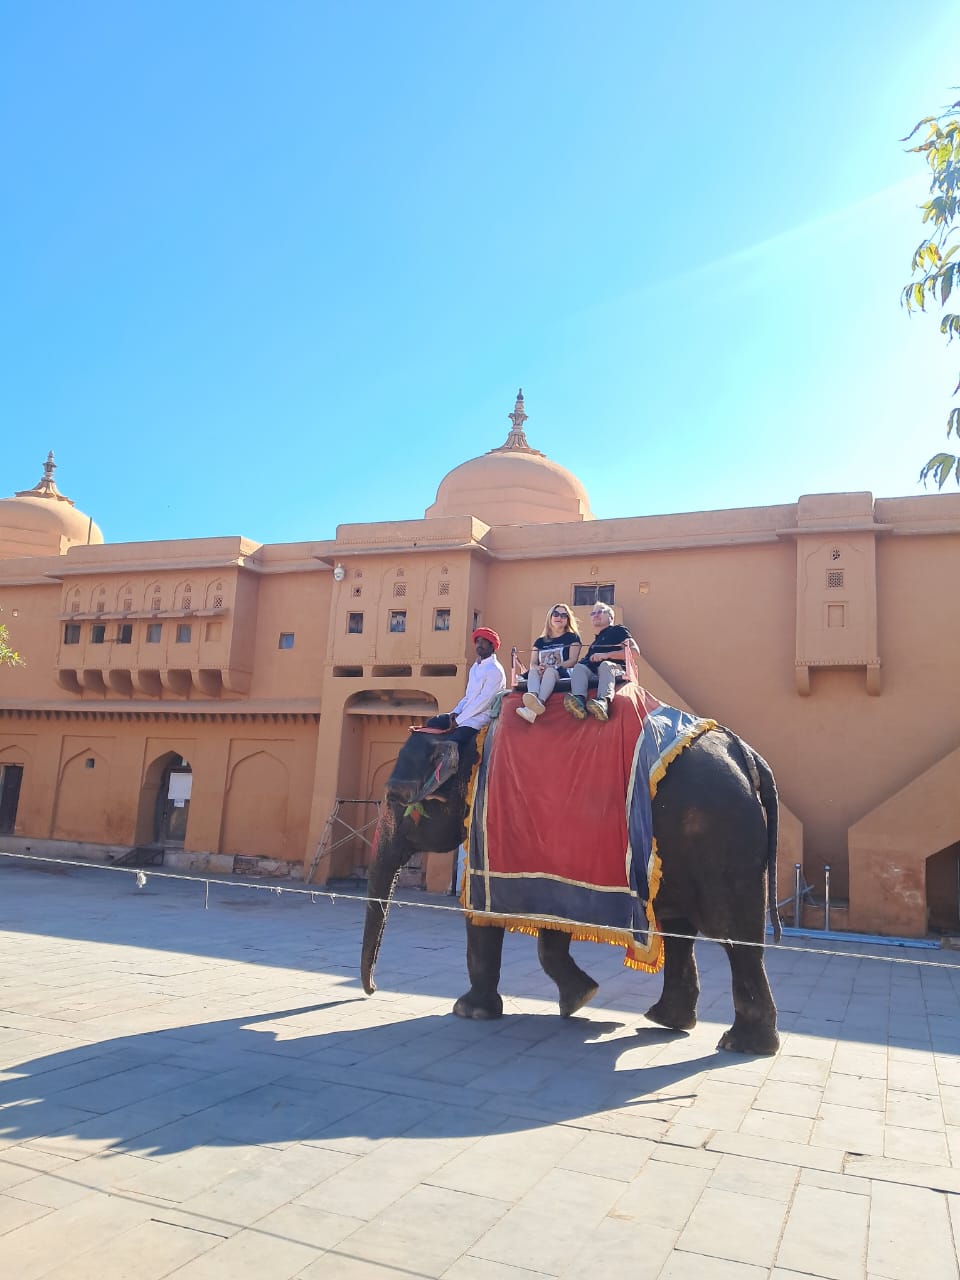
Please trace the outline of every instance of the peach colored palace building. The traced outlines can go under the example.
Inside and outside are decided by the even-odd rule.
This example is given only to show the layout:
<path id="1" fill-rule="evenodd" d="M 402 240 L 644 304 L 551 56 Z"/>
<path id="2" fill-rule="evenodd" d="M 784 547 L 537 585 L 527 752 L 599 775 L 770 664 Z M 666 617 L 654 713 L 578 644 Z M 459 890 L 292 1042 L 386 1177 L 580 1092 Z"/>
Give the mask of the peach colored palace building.
<path id="1" fill-rule="evenodd" d="M 0 616 L 27 665 L 0 668 L 0 849 L 96 858 L 163 857 L 164 865 L 221 871 L 310 873 L 325 829 L 328 848 L 314 879 L 349 875 L 369 857 L 369 848 L 349 831 L 366 826 L 409 725 L 458 700 L 472 659 L 470 632 L 479 620 L 501 632 L 508 666 L 511 644 L 526 652 L 551 602 L 570 599 L 586 625 L 590 601 L 609 600 L 640 643 L 640 678 L 659 698 L 713 717 L 747 738 L 774 766 L 783 802 L 780 898 L 790 898 L 796 862 L 815 891 L 822 892 L 825 864 L 831 867 L 834 927 L 902 935 L 957 931 L 960 858 L 960 593 L 960 493 L 878 500 L 863 492 L 801 496 L 793 505 L 595 520 L 581 482 L 527 443 L 522 396 L 505 444 L 450 471 L 422 520 L 340 525 L 330 540 L 272 545 L 231 537 L 111 544 L 54 484 L 52 455 L 37 485 L 0 501 Z M 428 855 L 427 885 L 446 887 L 451 857 Z"/>

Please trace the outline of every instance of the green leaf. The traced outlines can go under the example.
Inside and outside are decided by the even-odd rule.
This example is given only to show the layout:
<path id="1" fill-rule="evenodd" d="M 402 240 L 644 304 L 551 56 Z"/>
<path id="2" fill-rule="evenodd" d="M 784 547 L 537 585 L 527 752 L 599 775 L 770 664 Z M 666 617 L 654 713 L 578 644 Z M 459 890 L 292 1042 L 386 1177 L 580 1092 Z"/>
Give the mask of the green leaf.
<path id="1" fill-rule="evenodd" d="M 925 124 L 935 123 L 937 117 L 927 116 L 920 120 L 908 134 L 903 138 L 899 140 L 902 142 L 908 142 L 918 131 Z"/>
<path id="2" fill-rule="evenodd" d="M 951 454 L 942 453 L 933 456 L 922 469 L 919 478 L 924 484 L 931 475 L 936 479 L 940 491 L 958 463 L 957 457 Z"/>
<path id="3" fill-rule="evenodd" d="M 953 287 L 955 266 L 949 266 L 944 268 L 940 276 L 941 290 L 941 304 L 945 305 L 949 297 Z"/>

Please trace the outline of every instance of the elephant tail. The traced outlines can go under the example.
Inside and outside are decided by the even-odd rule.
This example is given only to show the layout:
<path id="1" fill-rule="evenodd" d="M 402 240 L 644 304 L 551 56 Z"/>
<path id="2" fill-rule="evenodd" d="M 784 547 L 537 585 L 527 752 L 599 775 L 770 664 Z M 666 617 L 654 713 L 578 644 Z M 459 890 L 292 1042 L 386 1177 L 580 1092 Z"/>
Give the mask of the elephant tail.
<path id="1" fill-rule="evenodd" d="M 779 943 L 783 934 L 777 900 L 777 856 L 779 821 L 779 806 L 777 789 L 772 770 L 764 758 L 730 729 L 725 728 L 725 732 L 736 745 L 742 757 L 753 788 L 764 810 L 767 834 L 766 874 L 769 917 L 775 943 Z"/>
<path id="2" fill-rule="evenodd" d="M 769 916 L 775 943 L 779 943 L 782 935 L 782 928 L 779 913 L 777 895 L 777 859 L 779 816 L 778 794 L 772 770 L 766 761 L 753 748 L 748 748 L 759 776 L 759 798 L 766 814 L 767 837 L 767 863 L 766 867 Z"/>

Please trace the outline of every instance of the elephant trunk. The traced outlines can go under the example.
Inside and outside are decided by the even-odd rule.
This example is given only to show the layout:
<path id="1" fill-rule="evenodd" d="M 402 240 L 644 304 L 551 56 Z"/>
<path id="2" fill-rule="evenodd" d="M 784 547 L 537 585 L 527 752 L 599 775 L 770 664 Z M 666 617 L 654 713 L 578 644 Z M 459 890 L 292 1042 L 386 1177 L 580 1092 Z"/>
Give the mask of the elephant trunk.
<path id="1" fill-rule="evenodd" d="M 378 829 L 375 858 L 369 869 L 367 885 L 367 902 L 361 956 L 361 978 L 363 989 L 368 996 L 376 990 L 373 974 L 382 940 L 391 897 L 404 859 L 400 856 L 399 845 L 395 831 L 388 831 L 389 821 L 388 817 Z"/>

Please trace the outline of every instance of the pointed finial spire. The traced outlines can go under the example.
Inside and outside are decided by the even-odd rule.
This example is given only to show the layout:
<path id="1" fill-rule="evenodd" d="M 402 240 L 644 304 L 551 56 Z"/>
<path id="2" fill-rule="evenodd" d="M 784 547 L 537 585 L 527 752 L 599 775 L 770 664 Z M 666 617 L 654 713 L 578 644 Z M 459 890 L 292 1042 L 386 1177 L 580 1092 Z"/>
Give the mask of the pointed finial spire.
<path id="1" fill-rule="evenodd" d="M 513 412 L 507 415 L 513 425 L 506 447 L 529 447 L 523 431 L 523 423 L 527 420 L 528 416 L 525 411 L 522 388 L 519 388 Z"/>
<path id="2" fill-rule="evenodd" d="M 524 432 L 523 425 L 528 417 L 525 411 L 524 399 L 521 387 L 518 392 L 513 412 L 507 415 L 512 425 L 506 441 L 496 452 L 522 450 L 533 453 L 538 452 L 531 449 Z"/>
<path id="3" fill-rule="evenodd" d="M 55 489 L 55 484 L 53 474 L 57 464 L 55 463 L 53 450 L 49 450 L 44 466 L 44 475 L 38 483 L 37 488 L 46 490 Z"/>
<path id="4" fill-rule="evenodd" d="M 15 497 L 45 497 L 73 505 L 72 500 L 68 498 L 59 491 L 55 482 L 53 474 L 57 466 L 54 459 L 54 454 L 52 450 L 48 453 L 43 469 L 43 474 L 32 489 L 16 492 Z"/>

